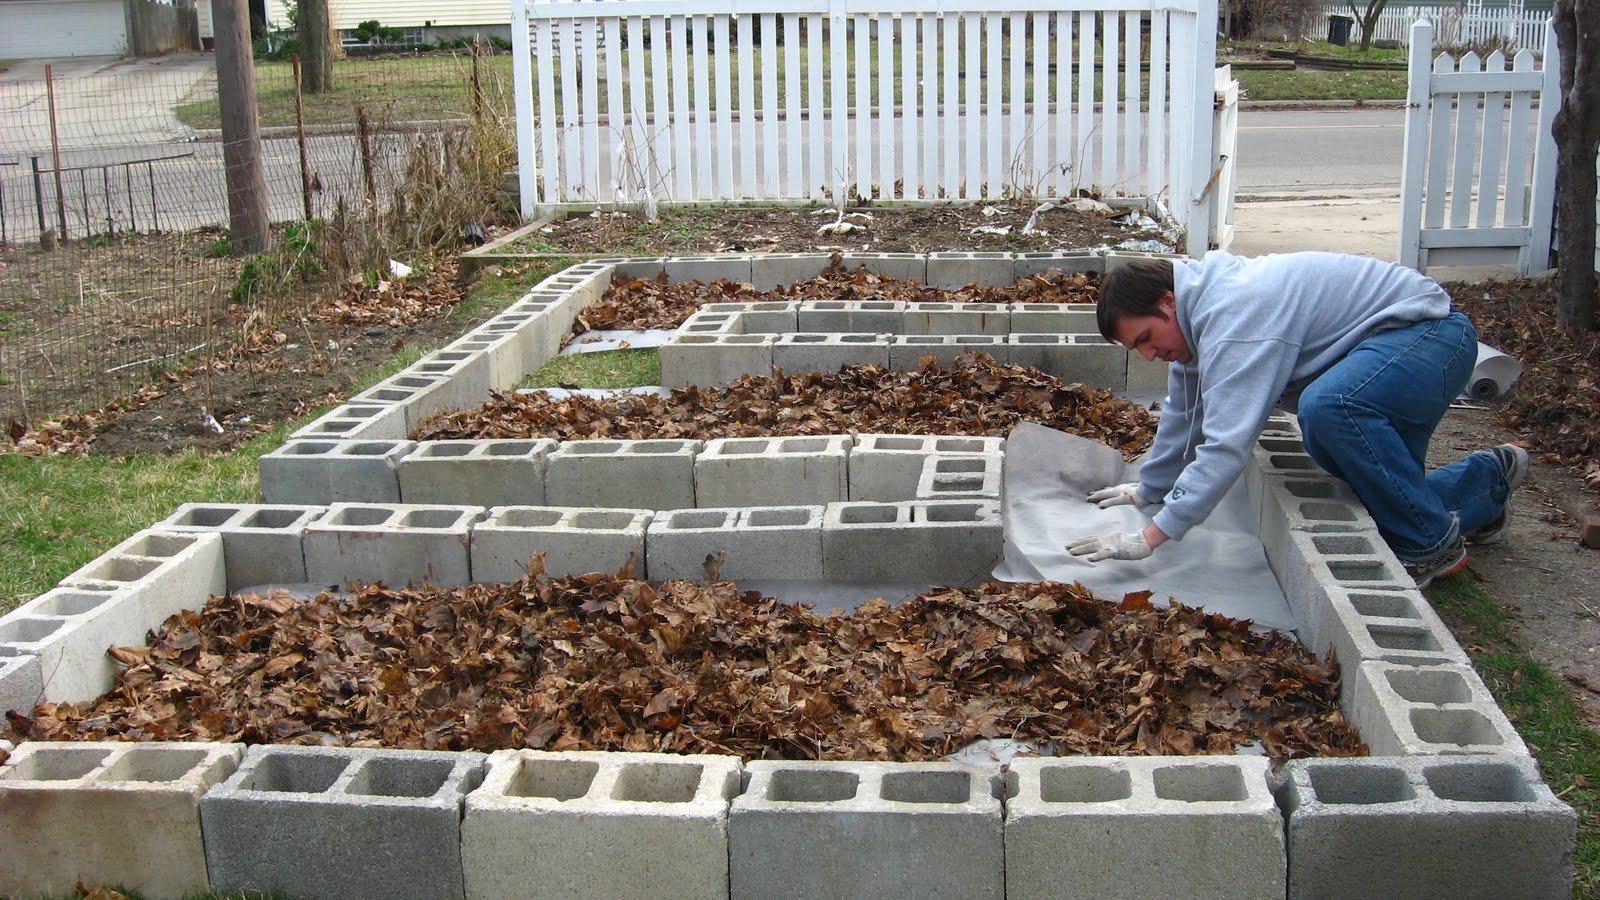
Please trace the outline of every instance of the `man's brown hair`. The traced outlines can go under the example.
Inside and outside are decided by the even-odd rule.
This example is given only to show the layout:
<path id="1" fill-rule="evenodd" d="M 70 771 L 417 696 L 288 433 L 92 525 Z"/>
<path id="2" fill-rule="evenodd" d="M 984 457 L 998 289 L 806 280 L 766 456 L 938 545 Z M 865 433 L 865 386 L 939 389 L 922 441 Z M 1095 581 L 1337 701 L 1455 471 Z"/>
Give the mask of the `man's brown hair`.
<path id="1" fill-rule="evenodd" d="M 1116 343 L 1116 330 L 1118 321 L 1125 316 L 1158 316 L 1163 319 L 1168 318 L 1160 308 L 1160 301 L 1165 292 L 1174 290 L 1173 266 L 1170 259 L 1140 259 L 1126 263 L 1107 273 L 1102 280 L 1096 312 L 1098 326 L 1103 338 Z"/>

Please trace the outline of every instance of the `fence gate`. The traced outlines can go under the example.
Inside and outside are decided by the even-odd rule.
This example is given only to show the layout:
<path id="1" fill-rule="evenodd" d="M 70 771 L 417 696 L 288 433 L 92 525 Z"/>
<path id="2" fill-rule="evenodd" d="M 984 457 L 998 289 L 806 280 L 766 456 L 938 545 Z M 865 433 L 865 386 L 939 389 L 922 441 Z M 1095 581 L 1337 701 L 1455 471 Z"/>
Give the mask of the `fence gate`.
<path id="1" fill-rule="evenodd" d="M 1524 275 L 1548 268 L 1551 244 L 1556 154 L 1550 126 L 1560 102 L 1559 55 L 1552 30 L 1547 24 L 1542 72 L 1534 69 L 1534 54 L 1526 48 L 1517 53 L 1508 70 L 1504 55 L 1498 51 L 1483 59 L 1470 52 L 1457 61 L 1444 54 L 1431 61 L 1433 26 L 1424 19 L 1412 25 L 1408 101 L 1403 158 L 1399 261 L 1424 272 L 1430 266 L 1516 264 Z"/>
<path id="2" fill-rule="evenodd" d="M 1217 174 L 1213 128 L 1216 0 L 1028 0 L 1022 8 L 971 0 L 944 5 L 894 0 L 575 0 L 512 5 L 522 212 L 529 217 L 571 205 L 764 201 L 996 199 L 1027 200 L 1086 191 L 1161 199 L 1188 234 L 1188 250 L 1198 256 L 1210 243 L 1215 207 L 1231 204 L 1231 137 L 1226 172 Z"/>

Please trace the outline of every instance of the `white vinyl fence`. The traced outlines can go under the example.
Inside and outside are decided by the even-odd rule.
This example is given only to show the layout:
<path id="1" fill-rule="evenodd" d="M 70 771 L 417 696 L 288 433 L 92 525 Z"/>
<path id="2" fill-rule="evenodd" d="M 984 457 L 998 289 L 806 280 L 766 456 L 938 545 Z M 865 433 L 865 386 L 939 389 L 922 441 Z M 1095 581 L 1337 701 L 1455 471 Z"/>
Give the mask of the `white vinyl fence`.
<path id="1" fill-rule="evenodd" d="M 1420 6 L 1389 6 L 1380 13 L 1373 40 L 1395 41 L 1402 47 L 1409 46 L 1411 25 L 1418 19 L 1428 19 L 1434 26 L 1434 47 L 1445 48 L 1483 46 L 1491 43 L 1509 52 L 1519 49 L 1542 50 L 1545 23 L 1548 13 L 1526 10 L 1521 0 L 1515 0 L 1504 7 L 1486 7 L 1482 2 Z M 1310 23 L 1307 39 L 1323 41 L 1328 40 L 1331 16 L 1356 17 L 1349 4 L 1324 4 L 1320 15 Z M 1355 45 L 1360 40 L 1360 24 L 1351 25 L 1350 42 Z"/>
<path id="2" fill-rule="evenodd" d="M 571 0 L 514 3 L 512 22 L 523 213 L 531 217 L 563 206 L 748 201 L 1027 199 L 1087 192 L 1156 198 L 1188 232 L 1189 253 L 1205 251 L 1219 204 L 1231 205 L 1231 144 L 1213 145 L 1216 0 L 1035 0 L 1024 8 L 982 0 L 940 6 L 894 0 Z"/>
<path id="3" fill-rule="evenodd" d="M 1542 71 L 1536 68 L 1532 50 L 1519 50 L 1510 64 L 1498 50 L 1483 60 L 1471 51 L 1457 60 L 1444 53 L 1432 59 L 1433 25 L 1421 20 L 1411 28 L 1408 108 L 1404 143 L 1399 261 L 1424 271 L 1430 266 L 1516 263 L 1523 274 L 1543 270 L 1550 262 L 1556 155 L 1550 129 L 1559 101 L 1559 58 L 1552 31 L 1547 31 Z"/>

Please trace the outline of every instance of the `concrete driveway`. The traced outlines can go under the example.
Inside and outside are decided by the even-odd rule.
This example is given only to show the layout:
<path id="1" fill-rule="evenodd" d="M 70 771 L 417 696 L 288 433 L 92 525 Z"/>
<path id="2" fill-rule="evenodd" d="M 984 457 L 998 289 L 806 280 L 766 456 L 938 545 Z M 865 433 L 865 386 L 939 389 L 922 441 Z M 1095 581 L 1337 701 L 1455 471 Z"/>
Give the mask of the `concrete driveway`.
<path id="1" fill-rule="evenodd" d="M 174 105 L 216 96 L 214 56 L 196 52 L 145 58 L 81 57 L 16 62 L 0 74 L 0 158 L 12 160 L 51 153 L 50 113 L 44 74 L 46 64 L 50 65 L 54 83 L 57 137 L 63 151 L 98 150 L 190 141 L 194 132 L 171 115 Z"/>

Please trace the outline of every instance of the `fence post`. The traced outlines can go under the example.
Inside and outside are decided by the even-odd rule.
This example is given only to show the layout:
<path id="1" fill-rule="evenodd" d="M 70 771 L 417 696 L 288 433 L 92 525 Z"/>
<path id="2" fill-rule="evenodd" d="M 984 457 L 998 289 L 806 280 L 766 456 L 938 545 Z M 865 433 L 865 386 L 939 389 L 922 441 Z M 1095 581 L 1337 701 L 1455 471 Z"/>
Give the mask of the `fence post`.
<path id="1" fill-rule="evenodd" d="M 1427 130 L 1431 101 L 1431 66 L 1433 26 L 1427 19 L 1418 19 L 1410 28 L 1408 59 L 1408 89 L 1405 127 L 1403 143 L 1398 261 L 1401 265 L 1420 269 L 1423 189 L 1427 156 Z"/>
<path id="2" fill-rule="evenodd" d="M 1188 58 L 1193 68 L 1187 73 L 1174 72 L 1174 81 L 1186 77 L 1191 90 L 1186 102 L 1190 105 L 1190 149 L 1189 175 L 1185 180 L 1187 196 L 1174 195 L 1187 209 L 1187 230 L 1186 251 L 1189 256 L 1199 258 L 1209 250 L 1210 202 L 1213 166 L 1213 109 L 1215 97 L 1215 76 L 1217 0 L 1201 0 L 1195 14 L 1193 55 Z"/>
<path id="3" fill-rule="evenodd" d="M 40 236 L 42 236 L 47 229 L 42 192 L 42 182 L 41 171 L 39 167 L 39 157 L 35 155 L 30 157 L 30 163 L 32 172 Z"/>
<path id="4" fill-rule="evenodd" d="M 1522 273 L 1531 274 L 1548 267 L 1553 234 L 1557 153 L 1552 132 L 1553 120 L 1562 103 L 1560 84 L 1561 57 L 1552 22 L 1546 19 L 1543 64 L 1544 78 L 1540 93 L 1529 217 L 1530 234 L 1524 257 L 1519 262 Z"/>
<path id="5" fill-rule="evenodd" d="M 513 65 L 515 116 L 516 120 L 519 197 L 520 214 L 525 219 L 534 219 L 537 200 L 538 155 L 534 135 L 533 100 L 533 80 L 529 20 L 526 0 L 511 0 L 511 34 Z M 640 47 L 633 50 L 642 54 L 644 48 Z"/>

